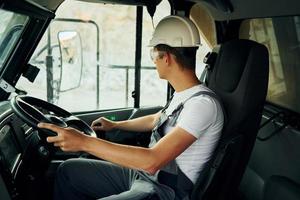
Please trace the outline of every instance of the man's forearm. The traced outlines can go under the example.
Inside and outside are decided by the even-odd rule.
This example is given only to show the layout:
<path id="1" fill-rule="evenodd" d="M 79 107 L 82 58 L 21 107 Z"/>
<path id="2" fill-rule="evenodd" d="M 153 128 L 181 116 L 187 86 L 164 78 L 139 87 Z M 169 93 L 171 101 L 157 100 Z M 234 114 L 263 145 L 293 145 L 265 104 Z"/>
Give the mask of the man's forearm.
<path id="1" fill-rule="evenodd" d="M 135 169 L 146 171 L 152 174 L 156 172 L 157 168 L 155 167 L 157 164 L 156 159 L 157 161 L 157 157 L 152 149 L 145 148 L 125 145 L 113 143 L 96 138 L 86 137 L 86 140 L 83 141 L 82 150 L 91 154 L 95 156 L 114 163 L 120 165 L 130 168 Z"/>
<path id="2" fill-rule="evenodd" d="M 123 121 L 121 121 L 115 122 L 115 128 L 117 129 L 130 131 L 141 132 L 145 132 L 150 131 L 153 129 L 159 114 L 160 113 L 156 113 L 156 114 L 149 115 L 147 116 L 141 117 L 134 119 Z"/>

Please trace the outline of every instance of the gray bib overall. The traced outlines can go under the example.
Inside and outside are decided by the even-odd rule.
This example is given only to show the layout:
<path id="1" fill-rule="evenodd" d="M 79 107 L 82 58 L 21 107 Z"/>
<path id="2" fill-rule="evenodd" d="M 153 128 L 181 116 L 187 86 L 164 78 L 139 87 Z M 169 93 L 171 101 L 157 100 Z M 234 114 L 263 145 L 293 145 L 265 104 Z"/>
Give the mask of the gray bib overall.
<path id="1" fill-rule="evenodd" d="M 176 198 L 181 200 L 185 199 L 189 199 L 189 195 L 190 195 L 193 188 L 193 184 L 191 180 L 181 171 L 177 164 L 175 160 L 173 160 L 160 170 L 158 174 L 158 181 L 161 183 L 166 185 L 170 187 L 174 190 L 176 194 Z M 166 128 L 175 127 L 177 123 L 177 120 L 183 108 L 185 103 L 192 98 L 201 95 L 207 95 L 219 101 L 217 96 L 213 92 L 205 91 L 201 91 L 196 93 L 178 105 L 176 109 L 168 116 L 165 111 L 168 107 L 169 103 L 165 106 L 161 112 L 161 115 L 155 127 L 152 132 L 151 139 L 149 146 L 150 147 L 154 146 L 166 133 Z"/>

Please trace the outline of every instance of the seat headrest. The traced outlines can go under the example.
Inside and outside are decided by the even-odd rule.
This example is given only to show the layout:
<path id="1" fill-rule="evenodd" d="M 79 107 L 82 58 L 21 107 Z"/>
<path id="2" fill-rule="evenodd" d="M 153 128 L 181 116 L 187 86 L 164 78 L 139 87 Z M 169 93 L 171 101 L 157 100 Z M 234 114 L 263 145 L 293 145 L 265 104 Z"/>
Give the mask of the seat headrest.
<path id="1" fill-rule="evenodd" d="M 238 125 L 252 112 L 257 112 L 264 103 L 267 90 L 268 80 L 268 51 L 265 46 L 256 42 L 248 40 L 239 39 L 227 42 L 221 45 L 215 65 L 209 75 L 208 82 L 208 87 L 212 89 L 219 96 L 223 102 L 224 108 L 227 114 L 227 123 L 225 129 L 231 129 Z"/>

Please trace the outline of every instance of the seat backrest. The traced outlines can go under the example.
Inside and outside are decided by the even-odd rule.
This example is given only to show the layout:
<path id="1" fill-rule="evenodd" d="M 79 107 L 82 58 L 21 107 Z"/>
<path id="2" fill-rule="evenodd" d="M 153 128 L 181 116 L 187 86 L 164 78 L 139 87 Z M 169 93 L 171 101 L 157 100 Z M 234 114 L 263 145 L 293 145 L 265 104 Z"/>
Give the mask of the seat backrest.
<path id="1" fill-rule="evenodd" d="M 208 73 L 207 86 L 215 92 L 219 96 L 222 101 L 224 109 L 226 113 L 226 123 L 223 129 L 220 143 L 206 172 L 208 174 L 214 171 L 213 175 L 210 179 L 208 186 L 206 181 L 198 182 L 192 196 L 193 199 L 199 199 L 198 193 L 202 195 L 202 199 L 231 199 L 231 195 L 235 192 L 240 182 L 249 158 L 258 130 L 267 91 L 269 70 L 268 69 L 268 51 L 265 46 L 256 42 L 248 40 L 242 40 L 238 39 L 227 42 L 221 45 L 217 58 L 213 67 Z M 218 167 L 214 166 L 219 155 L 224 152 L 222 159 Z M 205 191 L 201 191 L 204 187 Z"/>

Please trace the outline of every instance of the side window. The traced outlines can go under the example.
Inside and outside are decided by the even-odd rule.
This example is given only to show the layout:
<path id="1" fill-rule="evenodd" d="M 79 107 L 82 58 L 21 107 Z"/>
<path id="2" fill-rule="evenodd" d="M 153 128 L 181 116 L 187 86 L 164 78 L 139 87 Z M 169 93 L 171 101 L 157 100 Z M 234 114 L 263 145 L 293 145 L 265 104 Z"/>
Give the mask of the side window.
<path id="1" fill-rule="evenodd" d="M 240 37 L 253 40 L 263 44 L 268 48 L 269 54 L 269 84 L 267 98 L 268 101 L 273 103 L 295 111 L 300 112 L 300 88 L 298 83 L 300 71 L 299 70 L 300 64 L 299 60 L 300 50 L 300 17 L 297 16 L 293 17 L 284 17 L 260 19 L 256 19 L 244 22 L 241 27 L 240 33 Z"/>
<path id="2" fill-rule="evenodd" d="M 156 70 L 156 68 L 153 62 L 150 58 L 150 47 L 148 47 L 150 39 L 152 38 L 152 34 L 156 25 L 157 25 L 159 21 L 170 14 L 171 10 L 169 2 L 167 0 L 163 0 L 157 7 L 153 19 L 153 24 L 151 18 L 148 13 L 146 8 L 143 9 L 143 31 L 142 36 L 143 34 L 142 43 L 142 59 L 141 63 L 142 67 L 141 72 L 141 84 L 140 105 L 141 107 L 146 106 L 155 106 L 159 105 L 162 106 L 166 103 L 167 97 L 167 81 L 160 79 Z"/>
<path id="3" fill-rule="evenodd" d="M 37 66 L 40 70 L 39 74 L 33 84 L 22 76 L 18 82 L 17 87 L 27 91 L 29 95 L 46 100 L 73 112 L 87 111 L 99 109 L 109 109 L 116 108 L 133 107 L 133 99 L 130 95 L 134 89 L 134 75 L 136 28 L 136 6 L 102 4 L 98 4 L 76 1 L 72 1 L 66 0 L 59 8 L 56 14 L 56 18 L 51 23 L 30 60 L 31 64 Z M 154 65 L 149 56 L 150 48 L 147 46 L 151 38 L 154 28 L 161 19 L 170 14 L 170 5 L 168 0 L 163 0 L 158 6 L 155 13 L 153 23 L 145 7 L 144 9 L 143 22 L 141 73 L 140 92 L 140 106 L 161 106 L 166 103 L 167 95 L 167 81 L 163 80 L 159 78 Z M 196 70 L 199 77 L 204 66 L 202 62 L 204 56 L 209 50 L 209 46 L 205 39 L 202 38 L 202 44 L 199 48 L 197 56 L 197 66 Z"/>
<path id="4" fill-rule="evenodd" d="M 20 34 L 22 31 L 27 22 L 28 18 L 27 16 L 22 15 L 8 11 L 0 9 L 0 19 L 1 17 L 0 26 L 0 70 L 2 70 L 2 67 L 4 63 L 8 57 L 14 46 L 17 42 L 20 37 Z"/>
<path id="5" fill-rule="evenodd" d="M 98 109 L 106 109 L 128 107 L 133 107 L 133 100 L 130 94 L 134 89 L 135 36 L 136 14 L 136 6 L 129 6 L 98 4 L 75 1 L 65 1 L 59 8 L 56 14 L 56 19 L 51 22 L 50 27 L 46 32 L 30 61 L 30 63 L 39 67 L 40 72 L 34 83 L 30 83 L 24 78 L 20 79 L 17 87 L 22 88 L 28 92 L 28 94 L 48 101 L 56 104 L 72 112 L 81 111 L 86 111 Z"/>

